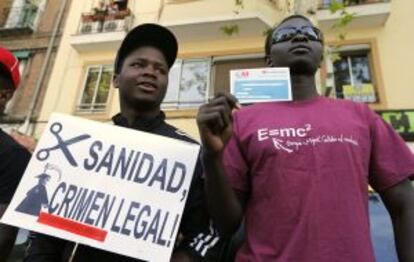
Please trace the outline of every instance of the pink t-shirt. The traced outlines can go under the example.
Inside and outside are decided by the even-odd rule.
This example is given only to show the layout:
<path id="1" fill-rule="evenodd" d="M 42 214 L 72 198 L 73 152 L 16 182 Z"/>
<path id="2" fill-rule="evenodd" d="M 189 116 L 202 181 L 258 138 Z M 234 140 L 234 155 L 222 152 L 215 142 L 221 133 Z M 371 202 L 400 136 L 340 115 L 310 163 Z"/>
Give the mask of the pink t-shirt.
<path id="1" fill-rule="evenodd" d="M 234 135 L 226 148 L 224 161 L 229 180 L 234 189 L 245 193 L 249 196 L 245 212 L 246 240 L 237 256 L 237 261 L 273 261 L 362 262 L 375 261 L 370 236 L 368 209 L 368 183 L 378 192 L 394 185 L 414 174 L 414 156 L 397 133 L 377 115 L 365 105 L 344 100 L 335 100 L 322 97 L 317 97 L 310 100 L 298 102 L 263 103 L 243 108 L 234 115 Z"/>

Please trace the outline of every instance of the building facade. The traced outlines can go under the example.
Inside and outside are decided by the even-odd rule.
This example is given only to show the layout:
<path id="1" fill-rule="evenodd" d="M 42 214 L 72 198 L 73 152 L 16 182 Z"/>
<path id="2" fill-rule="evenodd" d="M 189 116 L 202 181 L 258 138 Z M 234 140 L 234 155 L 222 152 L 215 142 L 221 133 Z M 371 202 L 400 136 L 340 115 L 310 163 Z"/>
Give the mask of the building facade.
<path id="1" fill-rule="evenodd" d="M 347 12 L 355 14 L 355 18 L 346 28 L 345 39 L 338 39 L 338 31 L 331 30 L 338 15 L 332 15 L 325 7 L 330 1 L 325 0 L 320 2 L 320 9 L 317 14 L 319 24 L 326 36 L 326 41 L 340 56 L 331 60 L 328 55 L 322 68 L 321 73 L 323 81 L 322 88 L 332 95 L 339 98 L 351 99 L 368 103 L 375 110 L 400 133 L 414 152 L 414 92 L 409 70 L 412 68 L 414 55 L 409 52 L 409 43 L 414 40 L 414 37 L 409 34 L 409 27 L 404 26 L 413 23 L 410 14 L 414 7 L 414 3 L 410 1 L 384 1 L 376 0 L 354 1 L 347 1 Z"/>
<path id="2" fill-rule="evenodd" d="M 264 67 L 264 33 L 276 22 L 284 17 L 284 7 L 278 1 L 262 0 L 244 0 L 242 6 L 237 6 L 233 0 L 170 0 L 162 1 L 138 0 L 108 1 L 87 0 L 72 2 L 61 42 L 36 129 L 36 136 L 40 135 L 51 113 L 60 112 L 102 121 L 109 121 L 111 116 L 118 112 L 118 92 L 111 85 L 113 63 L 117 49 L 126 33 L 133 26 L 148 22 L 161 24 L 171 29 L 177 36 L 179 43 L 179 58 L 171 70 L 168 92 L 163 106 L 169 122 L 179 127 L 194 137 L 198 138 L 195 117 L 199 106 L 218 91 L 229 91 L 229 69 Z M 414 40 L 414 35 L 410 33 L 410 26 L 404 26 L 414 23 L 411 13 L 414 8 L 414 2 L 409 0 L 388 1 L 384 0 L 373 0 L 345 1 L 347 11 L 356 15 L 344 32 L 331 27 L 338 21 L 339 14 L 329 12 L 330 0 L 320 0 L 315 17 L 326 38 L 326 44 L 335 55 L 326 55 L 321 70 L 321 82 L 319 86 L 321 93 L 341 99 L 351 99 L 368 103 L 374 110 L 381 110 L 385 119 L 394 125 L 396 129 L 409 135 L 414 133 L 414 95 L 410 74 L 414 59 L 409 47 Z M 337 37 L 346 32 L 344 40 Z"/>
<path id="3" fill-rule="evenodd" d="M 46 0 L 6 0 L 0 2 L 0 45 L 7 48 L 13 52 L 20 62 L 21 82 L 20 86 L 5 110 L 4 114 L 0 116 L 0 126 L 6 130 L 17 129 L 30 135 L 36 125 L 40 109 L 46 89 L 62 32 L 65 16 L 71 0 L 54 1 Z M 23 129 L 22 128 L 27 117 L 28 121 Z M 56 23 L 59 26 L 54 31 Z"/>

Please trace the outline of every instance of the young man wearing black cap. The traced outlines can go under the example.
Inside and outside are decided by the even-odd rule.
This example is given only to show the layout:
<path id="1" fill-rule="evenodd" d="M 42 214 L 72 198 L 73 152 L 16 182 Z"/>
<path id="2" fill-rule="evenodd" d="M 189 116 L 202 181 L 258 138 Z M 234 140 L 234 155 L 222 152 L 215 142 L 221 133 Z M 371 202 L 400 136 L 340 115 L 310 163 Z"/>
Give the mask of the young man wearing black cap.
<path id="1" fill-rule="evenodd" d="M 115 87 L 119 89 L 120 105 L 121 112 L 112 118 L 115 125 L 165 136 L 193 143 L 197 142 L 184 135 L 175 128 L 165 122 L 165 116 L 160 107 L 167 90 L 169 70 L 174 63 L 177 54 L 178 46 L 174 35 L 167 29 L 155 24 L 144 24 L 135 28 L 127 35 L 118 51 L 115 62 L 113 83 Z M 179 240 L 172 257 L 172 261 L 200 261 L 214 248 L 218 241 L 218 237 L 215 231 L 211 226 L 210 220 L 204 202 L 203 185 L 201 165 L 197 163 L 188 199 L 185 208 L 179 232 Z M 69 257 L 73 249 L 73 243 L 38 234 L 33 234 L 25 261 L 60 261 Z M 75 253 L 74 261 L 136 261 L 133 259 L 80 245 Z"/>
<path id="2" fill-rule="evenodd" d="M 368 208 L 368 183 L 379 193 L 392 218 L 399 261 L 414 261 L 414 191 L 409 179 L 414 177 L 414 156 L 396 132 L 366 105 L 346 100 L 335 100 L 317 95 L 315 75 L 321 62 L 323 51 L 323 38 L 321 32 L 304 16 L 291 16 L 282 21 L 268 36 L 265 49 L 268 65 L 272 67 L 289 67 L 291 74 L 293 101 L 260 103 L 239 109 L 236 100 L 230 95 L 219 96 L 200 108 L 197 120 L 204 149 L 203 156 L 207 197 L 210 211 L 219 231 L 224 235 L 231 235 L 239 226 L 244 217 L 246 238 L 237 254 L 236 261 L 362 262 L 375 261 L 370 235 Z M 232 109 L 238 110 L 232 115 Z"/>
<path id="3" fill-rule="evenodd" d="M 18 143 L 10 136 L 0 129 L 0 217 L 2 216 L 12 198 L 18 184 L 31 157 L 30 152 Z M 12 97 L 16 89 L 19 85 L 20 79 L 20 75 L 18 69 L 19 64 L 17 58 L 10 52 L 7 49 L 0 47 L 0 114 L 2 114 L 8 102 Z M 15 240 L 17 231 L 16 228 L 0 224 L 0 261 L 6 261 Z"/>

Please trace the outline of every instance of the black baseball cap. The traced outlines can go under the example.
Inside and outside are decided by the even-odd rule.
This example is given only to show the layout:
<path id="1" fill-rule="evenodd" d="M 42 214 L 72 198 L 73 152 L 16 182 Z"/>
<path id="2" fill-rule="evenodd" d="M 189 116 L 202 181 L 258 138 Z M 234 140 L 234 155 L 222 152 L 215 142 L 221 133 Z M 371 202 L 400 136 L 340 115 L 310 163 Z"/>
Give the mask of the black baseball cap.
<path id="1" fill-rule="evenodd" d="M 168 29 L 158 24 L 146 23 L 147 24 L 142 24 L 134 28 L 127 34 L 122 43 L 119 49 L 115 60 L 114 71 L 118 74 L 121 68 L 123 60 L 127 57 L 129 53 L 133 51 L 139 47 L 146 46 L 151 46 L 155 47 L 161 51 L 164 55 L 168 65 L 170 69 L 174 63 L 177 56 L 178 46 L 176 38 L 172 32 Z"/>

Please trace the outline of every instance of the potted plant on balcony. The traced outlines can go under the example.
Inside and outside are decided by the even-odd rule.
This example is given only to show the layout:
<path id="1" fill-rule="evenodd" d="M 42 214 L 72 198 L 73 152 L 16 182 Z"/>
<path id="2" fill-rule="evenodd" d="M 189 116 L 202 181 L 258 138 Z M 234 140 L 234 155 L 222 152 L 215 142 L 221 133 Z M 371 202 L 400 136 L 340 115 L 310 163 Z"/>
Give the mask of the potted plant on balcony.
<path id="1" fill-rule="evenodd" d="M 89 12 L 85 13 L 82 13 L 81 16 L 81 20 L 83 24 L 86 23 L 94 22 L 95 18 L 94 20 L 94 16 L 93 13 Z"/>
<path id="2" fill-rule="evenodd" d="M 103 22 L 108 13 L 108 7 L 105 3 L 104 1 L 100 1 L 98 7 L 93 8 L 93 17 L 94 21 L 98 21 Z"/>
<path id="3" fill-rule="evenodd" d="M 116 19 L 123 19 L 129 16 L 130 16 L 131 12 L 131 11 L 128 7 L 127 9 L 118 11 L 118 13 L 116 15 Z"/>

